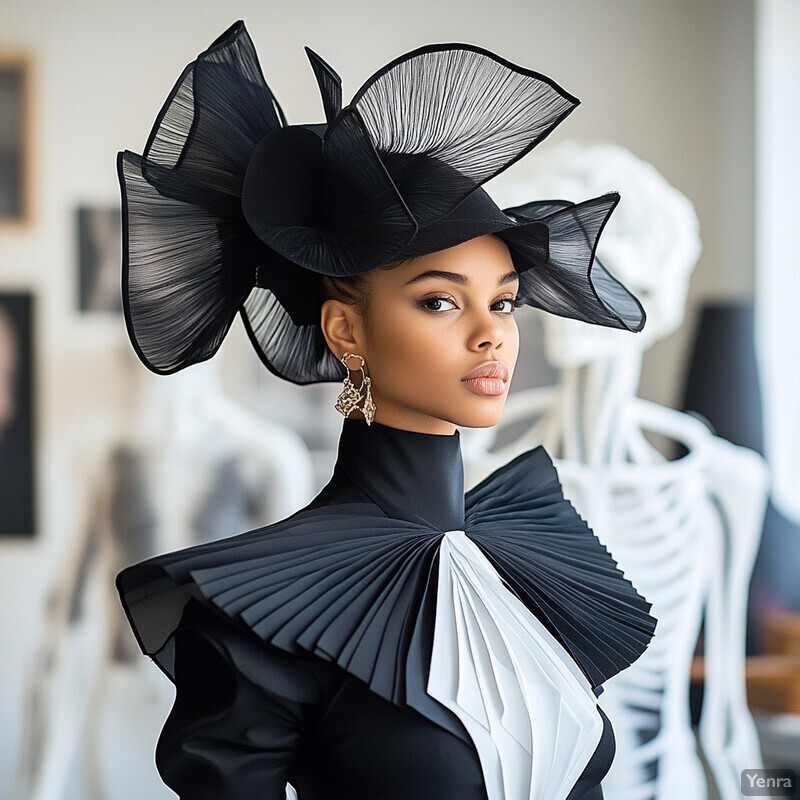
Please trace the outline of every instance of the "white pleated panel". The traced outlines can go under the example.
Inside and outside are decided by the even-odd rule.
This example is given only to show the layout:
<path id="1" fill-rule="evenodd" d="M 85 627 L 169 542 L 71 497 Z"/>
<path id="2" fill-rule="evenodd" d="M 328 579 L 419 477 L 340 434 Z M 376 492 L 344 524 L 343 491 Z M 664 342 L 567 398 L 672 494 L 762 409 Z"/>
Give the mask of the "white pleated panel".
<path id="1" fill-rule="evenodd" d="M 489 800 L 565 800 L 599 743 L 603 726 L 589 682 L 566 651 L 502 581 L 497 571 L 463 531 L 448 531 L 441 541 L 436 616 L 428 694 L 457 715 L 474 741 L 481 763 Z"/>

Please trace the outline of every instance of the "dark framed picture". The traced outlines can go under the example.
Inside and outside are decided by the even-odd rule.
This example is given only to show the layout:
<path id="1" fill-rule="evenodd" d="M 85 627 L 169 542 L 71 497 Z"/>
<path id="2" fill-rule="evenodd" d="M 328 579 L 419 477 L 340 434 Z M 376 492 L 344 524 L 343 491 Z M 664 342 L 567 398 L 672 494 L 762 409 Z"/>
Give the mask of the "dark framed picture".
<path id="1" fill-rule="evenodd" d="M 116 312 L 121 310 L 121 216 L 119 207 L 79 207 L 76 211 L 76 220 L 78 251 L 78 292 L 78 309 L 82 312 Z"/>
<path id="2" fill-rule="evenodd" d="M 33 295 L 29 292 L 0 291 L 0 535 L 31 536 L 35 533 L 34 461 L 33 330 Z"/>
<path id="3" fill-rule="evenodd" d="M 5 53 L 0 50 L 0 226 L 27 224 L 31 219 L 31 155 L 30 151 L 31 127 L 31 60 L 24 54 Z"/>

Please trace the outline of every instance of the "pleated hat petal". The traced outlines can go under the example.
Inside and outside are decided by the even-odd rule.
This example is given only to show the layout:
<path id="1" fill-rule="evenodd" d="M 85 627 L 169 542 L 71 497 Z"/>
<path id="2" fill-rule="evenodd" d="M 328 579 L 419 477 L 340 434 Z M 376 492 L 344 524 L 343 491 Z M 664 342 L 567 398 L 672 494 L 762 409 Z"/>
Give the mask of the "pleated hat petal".
<path id="1" fill-rule="evenodd" d="M 376 147 L 421 228 L 449 213 L 472 191 L 510 166 L 543 140 L 580 102 L 545 75 L 517 66 L 482 48 L 461 44 L 428 45 L 397 58 L 366 81 L 351 102 L 359 110 Z"/>
<path id="2" fill-rule="evenodd" d="M 275 257 L 251 231 L 241 211 L 241 192 L 245 168 L 258 141 L 283 125 L 283 114 L 262 75 L 252 42 L 241 22 L 235 24 L 185 68 L 158 114 L 142 156 L 127 151 L 119 154 L 118 169 L 123 201 L 123 303 L 129 335 L 141 360 L 156 373 L 170 373 L 212 356 L 219 347 L 235 315 L 255 283 L 258 265 L 268 265 Z"/>

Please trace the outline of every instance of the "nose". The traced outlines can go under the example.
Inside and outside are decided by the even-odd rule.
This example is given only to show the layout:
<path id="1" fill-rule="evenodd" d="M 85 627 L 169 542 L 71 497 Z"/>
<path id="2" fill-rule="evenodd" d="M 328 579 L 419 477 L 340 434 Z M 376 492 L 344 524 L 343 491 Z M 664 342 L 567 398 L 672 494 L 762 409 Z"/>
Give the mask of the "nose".
<path id="1" fill-rule="evenodd" d="M 478 352 L 485 352 L 490 350 L 499 349 L 504 345 L 505 332 L 500 322 L 491 311 L 487 310 L 482 312 L 477 312 L 469 337 L 468 345 L 469 349 Z"/>

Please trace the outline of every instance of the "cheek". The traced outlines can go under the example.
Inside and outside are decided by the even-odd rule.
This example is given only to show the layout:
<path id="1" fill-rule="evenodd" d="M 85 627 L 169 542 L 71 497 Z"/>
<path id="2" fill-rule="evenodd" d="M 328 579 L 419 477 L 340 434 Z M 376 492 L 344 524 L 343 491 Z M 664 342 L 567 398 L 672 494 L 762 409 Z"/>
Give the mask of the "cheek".
<path id="1" fill-rule="evenodd" d="M 462 365 L 458 362 L 459 350 L 455 337 L 441 326 L 437 326 L 418 313 L 390 313 L 376 313 L 368 332 L 369 369 L 376 387 L 380 385 L 385 389 L 391 386 L 400 393 L 417 392 L 421 386 L 434 384 L 439 379 L 444 379 L 449 373 L 461 369 Z"/>

